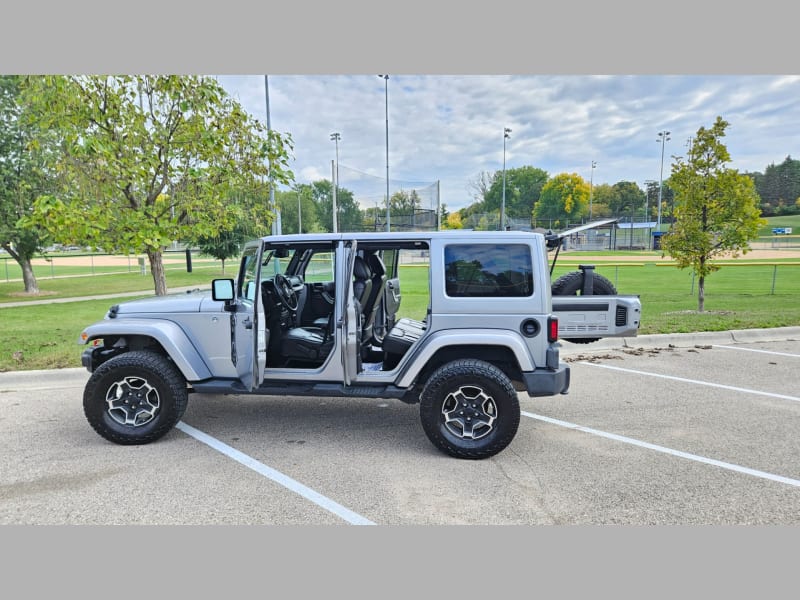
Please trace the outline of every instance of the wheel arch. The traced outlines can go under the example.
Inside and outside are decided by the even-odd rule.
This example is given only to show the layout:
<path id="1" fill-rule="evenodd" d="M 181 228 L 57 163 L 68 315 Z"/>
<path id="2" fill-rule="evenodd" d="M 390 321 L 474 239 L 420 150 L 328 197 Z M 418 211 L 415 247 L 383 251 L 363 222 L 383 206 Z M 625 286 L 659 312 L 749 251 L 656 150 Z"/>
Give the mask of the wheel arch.
<path id="1" fill-rule="evenodd" d="M 198 381 L 210 378 L 212 373 L 187 335 L 175 322 L 163 320 L 123 319 L 117 321 L 105 320 L 87 327 L 81 335 L 81 343 L 86 344 L 97 339 L 109 339 L 124 340 L 122 347 L 126 350 L 143 350 L 147 349 L 158 352 L 170 358 L 187 381 Z M 104 360 L 93 367 L 101 365 Z"/>
<path id="2" fill-rule="evenodd" d="M 535 367 L 522 340 L 514 332 L 490 331 L 482 333 L 473 331 L 462 334 L 450 332 L 437 336 L 435 333 L 424 346 L 419 349 L 398 380 L 397 385 L 401 387 L 409 387 L 415 382 L 424 381 L 436 369 L 442 365 L 461 358 L 470 358 L 485 361 L 497 367 L 509 377 L 517 388 L 519 384 L 523 390 L 522 371 L 533 371 Z"/>

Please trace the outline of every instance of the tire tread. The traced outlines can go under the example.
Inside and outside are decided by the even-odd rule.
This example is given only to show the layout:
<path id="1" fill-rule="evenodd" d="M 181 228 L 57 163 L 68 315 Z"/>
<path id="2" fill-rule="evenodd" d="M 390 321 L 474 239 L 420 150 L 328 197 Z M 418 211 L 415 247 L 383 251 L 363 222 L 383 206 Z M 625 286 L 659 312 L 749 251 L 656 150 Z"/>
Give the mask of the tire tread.
<path id="1" fill-rule="evenodd" d="M 148 351 L 131 351 L 119 355 L 105 362 L 93 372 L 84 390 L 83 402 L 85 415 L 89 423 L 96 432 L 109 441 L 123 445 L 137 445 L 150 443 L 164 436 L 181 419 L 188 405 L 188 393 L 184 377 L 169 359 L 163 355 Z M 162 407 L 159 424 L 146 434 L 137 436 L 123 435 L 107 425 L 103 417 L 103 411 L 97 411 L 95 404 L 105 393 L 100 382 L 108 375 L 117 370 L 131 367 L 144 369 L 162 380 L 172 397 L 172 407 Z"/>

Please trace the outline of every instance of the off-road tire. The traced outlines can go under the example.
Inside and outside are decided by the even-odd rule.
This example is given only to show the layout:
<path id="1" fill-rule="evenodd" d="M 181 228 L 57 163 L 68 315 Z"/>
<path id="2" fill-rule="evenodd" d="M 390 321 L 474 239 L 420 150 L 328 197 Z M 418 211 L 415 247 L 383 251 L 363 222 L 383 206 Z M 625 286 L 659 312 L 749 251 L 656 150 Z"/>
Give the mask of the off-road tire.
<path id="1" fill-rule="evenodd" d="M 551 292 L 552 296 L 573 296 L 582 295 L 584 276 L 584 272 L 580 271 L 574 271 L 566 274 L 558 278 L 551 286 Z M 616 295 L 617 291 L 612 282 L 603 276 L 593 272 L 593 295 Z M 574 343 L 586 344 L 594 342 L 602 338 L 570 338 L 565 340 Z"/>
<path id="2" fill-rule="evenodd" d="M 473 359 L 459 359 L 446 364 L 435 370 L 425 385 L 420 396 L 420 416 L 423 429 L 434 446 L 453 457 L 468 459 L 484 459 L 497 454 L 509 445 L 517 431 L 520 419 L 520 408 L 517 393 L 508 377 L 497 367 L 484 361 Z M 466 432 L 467 419 L 485 420 L 494 410 L 494 418 L 490 424 L 483 423 L 477 431 Z M 458 404 L 465 400 L 463 415 L 457 415 L 454 406 Z M 477 434 L 479 439 L 470 439 L 467 434 Z M 463 420 L 459 423 L 454 421 L 453 416 Z M 457 431 L 463 427 L 462 435 Z"/>
<path id="3" fill-rule="evenodd" d="M 83 401 L 85 415 L 89 423 L 98 434 L 112 442 L 124 445 L 137 445 L 150 443 L 164 436 L 182 418 L 188 403 L 188 394 L 185 379 L 175 365 L 165 356 L 150 351 L 132 351 L 118 355 L 99 366 L 92 374 L 85 387 Z M 132 413 L 136 416 L 133 422 L 128 422 Z M 144 409 L 138 410 L 144 404 Z"/>

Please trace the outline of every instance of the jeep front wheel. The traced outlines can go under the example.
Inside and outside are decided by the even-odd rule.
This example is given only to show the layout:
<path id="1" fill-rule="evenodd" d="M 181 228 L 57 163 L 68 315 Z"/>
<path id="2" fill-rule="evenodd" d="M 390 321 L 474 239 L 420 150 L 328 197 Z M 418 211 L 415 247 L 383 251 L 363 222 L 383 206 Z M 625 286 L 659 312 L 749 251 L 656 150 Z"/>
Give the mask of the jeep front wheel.
<path id="1" fill-rule="evenodd" d="M 432 443 L 442 451 L 457 458 L 476 459 L 488 458 L 502 451 L 513 439 L 517 431 L 520 418 L 520 408 L 517 394 L 510 380 L 500 369 L 484 361 L 473 359 L 461 359 L 443 365 L 434 372 L 426 384 L 420 397 L 420 413 L 423 429 Z"/>
<path id="2" fill-rule="evenodd" d="M 85 388 L 83 401 L 85 416 L 95 431 L 107 440 L 123 445 L 144 444 L 157 440 L 164 435 L 180 420 L 188 404 L 188 394 L 184 378 L 171 361 L 159 354 L 143 351 L 132 351 L 117 356 L 104 363 L 94 371 Z"/>

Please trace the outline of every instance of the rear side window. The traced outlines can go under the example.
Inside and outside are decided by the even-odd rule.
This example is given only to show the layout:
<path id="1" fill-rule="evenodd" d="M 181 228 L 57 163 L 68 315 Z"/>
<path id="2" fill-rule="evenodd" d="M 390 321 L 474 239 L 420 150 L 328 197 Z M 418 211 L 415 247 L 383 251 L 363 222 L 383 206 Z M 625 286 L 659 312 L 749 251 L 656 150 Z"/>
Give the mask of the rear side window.
<path id="1" fill-rule="evenodd" d="M 527 297 L 533 295 L 533 280 L 531 250 L 529 246 L 524 244 L 462 244 L 445 246 L 445 286 L 446 294 L 451 297 Z"/>

